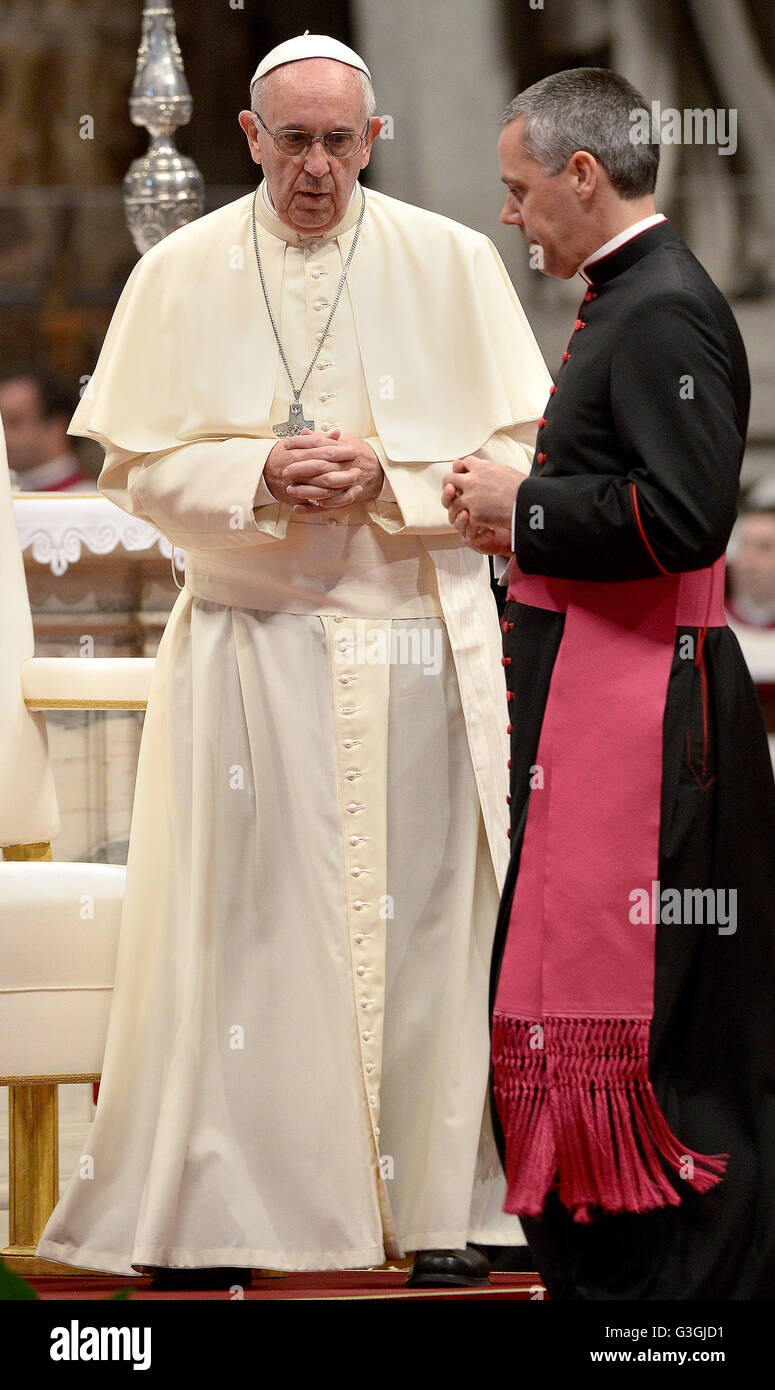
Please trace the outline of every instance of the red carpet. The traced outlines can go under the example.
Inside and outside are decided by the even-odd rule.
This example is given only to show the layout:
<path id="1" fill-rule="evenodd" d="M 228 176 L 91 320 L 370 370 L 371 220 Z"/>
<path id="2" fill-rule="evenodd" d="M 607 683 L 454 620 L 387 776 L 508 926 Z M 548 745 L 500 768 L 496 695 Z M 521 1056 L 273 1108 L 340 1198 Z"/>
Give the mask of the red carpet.
<path id="1" fill-rule="evenodd" d="M 288 1274 L 284 1277 L 254 1277 L 252 1285 L 244 1291 L 244 1300 L 304 1300 L 445 1299 L 531 1300 L 545 1294 L 538 1274 L 496 1272 L 491 1274 L 489 1286 L 479 1288 L 443 1289 L 407 1289 L 404 1271 L 337 1271 Z M 230 1298 L 229 1290 L 175 1291 L 158 1291 L 148 1288 L 149 1280 L 140 1276 L 135 1280 L 96 1274 L 92 1277 L 72 1277 L 65 1275 L 27 1276 L 41 1300 L 86 1301 L 105 1300 L 113 1291 L 129 1289 L 132 1301 L 224 1301 Z"/>

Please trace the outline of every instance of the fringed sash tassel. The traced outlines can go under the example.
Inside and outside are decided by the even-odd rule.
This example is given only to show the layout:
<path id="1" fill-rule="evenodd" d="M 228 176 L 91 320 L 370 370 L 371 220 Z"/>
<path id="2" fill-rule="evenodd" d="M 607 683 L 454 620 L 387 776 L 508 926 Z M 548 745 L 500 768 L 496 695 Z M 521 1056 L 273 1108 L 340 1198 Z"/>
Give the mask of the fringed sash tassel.
<path id="1" fill-rule="evenodd" d="M 492 1051 L 495 1099 L 506 1145 L 507 1213 L 537 1217 L 543 1211 L 546 1195 L 553 1188 L 576 1222 L 590 1222 L 595 1207 L 607 1212 L 640 1212 L 680 1203 L 680 1196 L 666 1176 L 661 1159 L 695 1190 L 703 1193 L 721 1181 L 728 1154 L 702 1155 L 686 1147 L 671 1133 L 659 1108 L 648 1075 L 649 1020 L 613 1018 L 550 1018 L 540 1021 L 495 1014 L 493 1019 Z"/>

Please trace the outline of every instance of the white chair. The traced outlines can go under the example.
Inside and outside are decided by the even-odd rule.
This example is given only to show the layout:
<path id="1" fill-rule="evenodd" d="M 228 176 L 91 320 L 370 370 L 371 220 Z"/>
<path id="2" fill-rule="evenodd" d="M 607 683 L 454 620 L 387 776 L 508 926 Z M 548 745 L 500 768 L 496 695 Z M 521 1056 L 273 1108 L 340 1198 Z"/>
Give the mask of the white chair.
<path id="1" fill-rule="evenodd" d="M 0 1254 L 19 1274 L 73 1272 L 72 1268 L 33 1256 L 42 1229 L 59 1197 L 58 1150 L 58 1084 L 99 1081 L 104 1049 L 118 940 L 125 869 L 114 865 L 51 862 L 50 840 L 59 832 L 59 813 L 50 765 L 43 709 L 145 709 L 154 660 L 150 658 L 35 658 L 32 622 L 14 515 L 3 433 L 0 424 L 0 846 L 4 849 L 0 866 L 0 1084 L 9 1086 L 9 1244 Z"/>

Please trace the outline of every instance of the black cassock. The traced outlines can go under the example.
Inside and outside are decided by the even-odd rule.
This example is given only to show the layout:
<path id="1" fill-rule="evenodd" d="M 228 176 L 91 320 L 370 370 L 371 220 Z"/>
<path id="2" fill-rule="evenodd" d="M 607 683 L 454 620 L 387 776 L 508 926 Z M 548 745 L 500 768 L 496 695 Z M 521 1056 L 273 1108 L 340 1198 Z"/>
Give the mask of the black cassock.
<path id="1" fill-rule="evenodd" d="M 526 1236 L 551 1296 L 562 1299 L 767 1299 L 775 1297 L 775 790 L 762 714 L 736 638 L 726 626 L 707 629 L 700 664 L 682 658 L 681 638 L 700 638 L 698 628 L 678 628 L 665 712 L 659 867 L 660 888 L 737 890 L 737 931 L 721 936 L 706 924 L 656 925 L 654 1010 L 649 1053 L 649 1074 L 667 1123 L 683 1142 L 704 1154 L 722 1147 L 730 1156 L 724 1180 L 706 1194 L 683 1190 L 681 1205 L 637 1214 L 597 1214 L 589 1225 L 576 1224 L 551 1190 L 541 1219 L 522 1217 Z M 613 583 L 705 568 L 723 555 L 733 525 L 750 392 L 745 350 L 726 300 L 668 222 L 652 226 L 587 269 L 590 285 L 539 434 L 532 474 L 519 489 L 515 522 L 515 555 L 523 573 Z M 516 878 L 542 719 L 566 615 L 509 601 L 505 610 L 510 705 L 512 853 L 495 937 L 491 989 L 494 1003 Z M 491 1111 L 502 1159 L 505 1147 L 491 1086 Z M 534 528 L 535 506 L 543 508 L 544 528 Z"/>

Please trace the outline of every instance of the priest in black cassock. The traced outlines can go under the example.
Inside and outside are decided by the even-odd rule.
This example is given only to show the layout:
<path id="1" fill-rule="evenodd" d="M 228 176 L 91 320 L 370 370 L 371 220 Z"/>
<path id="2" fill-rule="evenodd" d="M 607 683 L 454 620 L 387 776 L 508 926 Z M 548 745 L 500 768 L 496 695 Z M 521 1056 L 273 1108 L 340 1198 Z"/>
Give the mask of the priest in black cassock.
<path id="1" fill-rule="evenodd" d="M 451 520 L 475 549 L 512 556 L 503 622 L 511 745 L 511 861 L 502 899 L 492 965 L 492 1106 L 508 1187 L 506 1211 L 517 1212 L 552 1299 L 772 1299 L 775 1289 L 775 788 L 756 694 L 723 610 L 724 553 L 734 519 L 751 390 L 743 342 L 727 302 L 668 221 L 653 209 L 659 145 L 633 138 L 648 104 L 623 78 L 605 69 L 580 69 L 551 75 L 522 93 L 506 111 L 499 149 L 507 197 L 501 220 L 522 229 L 535 267 L 562 279 L 581 273 L 586 291 L 540 426 L 532 472 L 523 482 L 488 459 L 458 459 L 443 488 Z"/>

